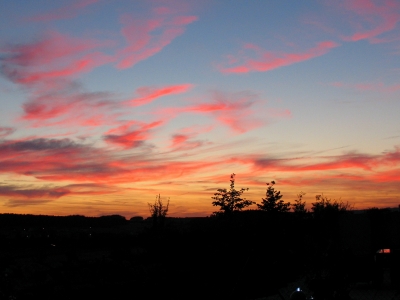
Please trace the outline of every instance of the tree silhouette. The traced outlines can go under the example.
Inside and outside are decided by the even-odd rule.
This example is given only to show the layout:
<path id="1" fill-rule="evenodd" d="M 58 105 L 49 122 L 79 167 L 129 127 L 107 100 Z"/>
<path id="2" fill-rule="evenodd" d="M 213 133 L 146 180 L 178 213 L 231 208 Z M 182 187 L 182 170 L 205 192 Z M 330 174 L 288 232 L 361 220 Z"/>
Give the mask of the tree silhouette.
<path id="1" fill-rule="evenodd" d="M 248 190 L 248 188 L 243 188 L 237 191 L 234 186 L 235 182 L 235 175 L 233 172 L 230 177 L 230 190 L 224 189 L 218 189 L 212 198 L 214 200 L 212 203 L 213 206 L 220 206 L 220 212 L 214 212 L 214 214 L 218 214 L 222 213 L 225 214 L 229 214 L 236 211 L 240 211 L 244 208 L 256 203 L 241 197 L 244 192 Z"/>
<path id="2" fill-rule="evenodd" d="M 152 218 L 154 227 L 162 227 L 164 224 L 166 215 L 167 215 L 169 207 L 169 197 L 166 205 L 164 205 L 159 193 L 159 195 L 157 195 L 154 204 L 152 204 L 148 203 L 149 210 Z"/>
<path id="3" fill-rule="evenodd" d="M 276 191 L 273 187 L 275 185 L 275 181 L 270 181 L 272 182 L 266 184 L 270 186 L 268 187 L 266 193 L 266 198 L 262 198 L 262 200 L 261 204 L 257 204 L 258 208 L 265 211 L 270 212 L 288 212 L 290 209 L 290 202 L 285 203 L 281 198 L 284 196 L 280 194 L 280 191 Z"/>

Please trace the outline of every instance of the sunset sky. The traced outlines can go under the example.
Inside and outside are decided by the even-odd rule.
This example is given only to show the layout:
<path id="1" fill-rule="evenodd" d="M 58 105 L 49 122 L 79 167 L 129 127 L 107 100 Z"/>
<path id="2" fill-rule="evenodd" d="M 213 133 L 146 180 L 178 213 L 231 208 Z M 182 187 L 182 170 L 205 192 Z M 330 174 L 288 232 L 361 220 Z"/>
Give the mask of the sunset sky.
<path id="1" fill-rule="evenodd" d="M 269 181 L 274 180 L 285 201 L 293 201 L 301 190 L 308 207 L 319 194 L 354 204 L 355 209 L 397 206 L 400 202 L 400 0 L 291 1 L 271 0 L 165 1 L 101 0 L 16 0 L 0 2 L 0 213 L 10 213 L 95 216 L 117 214 L 127 217 L 149 215 L 147 203 L 154 202 L 156 195 L 170 199 L 170 216 L 206 216 L 218 209 L 211 205 L 213 193 L 219 188 L 229 188 L 230 173 L 236 173 L 236 188 L 247 188 L 246 198 L 260 203 Z"/>

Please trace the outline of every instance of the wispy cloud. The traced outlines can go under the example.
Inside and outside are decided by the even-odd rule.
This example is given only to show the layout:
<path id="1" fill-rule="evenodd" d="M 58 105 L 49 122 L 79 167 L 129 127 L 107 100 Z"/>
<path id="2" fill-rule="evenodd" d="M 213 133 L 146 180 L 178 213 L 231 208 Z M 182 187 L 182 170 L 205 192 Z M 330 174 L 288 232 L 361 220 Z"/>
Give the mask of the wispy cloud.
<path id="1" fill-rule="evenodd" d="M 238 56 L 229 56 L 228 62 L 219 66 L 219 70 L 223 73 L 238 73 L 261 72 L 266 72 L 281 67 L 308 60 L 325 54 L 331 49 L 340 45 L 332 41 L 325 41 L 319 43 L 314 47 L 302 52 L 283 53 L 271 52 L 252 44 L 247 44 Z"/>
<path id="2" fill-rule="evenodd" d="M 358 18 L 352 18 L 352 24 L 355 24 L 354 29 L 355 27 L 356 32 L 350 35 L 346 35 L 342 36 L 343 40 L 350 41 L 357 41 L 366 39 L 372 43 L 386 42 L 386 40 L 378 37 L 384 33 L 389 32 L 395 29 L 400 20 L 400 3 L 395 0 L 374 1 L 372 0 L 353 0 L 351 1 L 344 1 L 340 3 L 340 6 L 358 16 Z"/>
<path id="3" fill-rule="evenodd" d="M 126 46 L 117 52 L 117 56 L 118 60 L 117 67 L 123 69 L 131 67 L 137 63 L 159 52 L 173 40 L 184 32 L 185 26 L 197 20 L 197 16 L 184 16 L 177 13 L 167 7 L 159 7 L 152 10 L 151 18 L 144 19 L 126 14 L 121 17 L 121 22 L 123 25 L 121 32 L 126 41 Z"/>
<path id="4" fill-rule="evenodd" d="M 216 119 L 216 120 L 232 129 L 234 132 L 243 133 L 255 128 L 259 127 L 265 124 L 265 120 L 261 120 L 254 116 L 254 111 L 252 107 L 258 100 L 258 96 L 250 92 L 246 91 L 234 93 L 227 93 L 218 91 L 212 92 L 211 101 L 196 103 L 192 105 L 183 107 L 171 107 L 159 110 L 155 113 L 163 115 L 168 115 L 171 117 L 184 113 L 195 113 L 199 114 L 210 115 Z"/>

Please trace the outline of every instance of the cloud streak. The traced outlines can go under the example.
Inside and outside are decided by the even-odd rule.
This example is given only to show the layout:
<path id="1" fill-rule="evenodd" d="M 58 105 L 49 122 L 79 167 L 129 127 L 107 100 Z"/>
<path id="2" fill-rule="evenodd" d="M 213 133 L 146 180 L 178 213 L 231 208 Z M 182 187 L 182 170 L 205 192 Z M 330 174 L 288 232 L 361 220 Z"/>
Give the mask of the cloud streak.
<path id="1" fill-rule="evenodd" d="M 219 66 L 219 70 L 223 73 L 231 74 L 232 73 L 266 72 L 282 67 L 308 60 L 326 54 L 329 50 L 340 45 L 332 41 L 326 41 L 318 43 L 315 47 L 306 50 L 308 51 L 293 53 L 277 53 L 264 50 L 257 46 L 252 44 L 247 44 L 241 52 L 247 53 L 236 57 L 230 56 L 228 63 Z M 252 56 L 255 58 L 248 58 L 248 56 Z"/>
<path id="2" fill-rule="evenodd" d="M 254 156 L 250 156 L 241 158 L 234 158 L 230 161 L 237 163 L 249 165 L 252 171 L 263 171 L 294 172 L 319 171 L 355 170 L 371 172 L 375 170 L 377 171 L 382 168 L 391 168 L 400 165 L 400 148 L 396 147 L 393 151 L 389 151 L 380 155 L 371 155 L 353 152 L 337 156 L 327 157 L 308 157 L 284 159 L 270 158 L 266 158 Z M 318 160 L 322 162 L 309 163 L 308 160 Z"/>
<path id="3" fill-rule="evenodd" d="M 2 155 L 0 159 L 0 174 L 16 174 L 30 176 L 42 180 L 57 182 L 62 181 L 69 181 L 88 184 L 106 183 L 110 185 L 128 182 L 132 183 L 165 178 L 177 178 L 181 176 L 195 173 L 216 166 L 215 162 L 189 161 L 182 162 L 172 157 L 160 157 L 145 148 L 138 152 L 127 153 L 120 157 L 121 153 L 76 142 L 69 139 L 43 139 L 9 140 L 0 142 L 0 151 Z M 131 148 L 136 141 L 143 141 L 137 133 L 132 139 L 130 135 L 131 126 L 115 128 L 115 139 L 111 141 L 124 148 L 127 143 Z M 141 129 L 145 131 L 157 126 L 157 123 L 141 124 Z"/>
<path id="4" fill-rule="evenodd" d="M 131 106 L 139 106 L 148 104 L 157 99 L 161 97 L 166 96 L 184 93 L 191 89 L 194 86 L 191 84 L 183 84 L 179 85 L 175 85 L 167 86 L 159 88 L 151 87 L 142 87 L 137 89 L 136 92 L 139 96 L 131 100 L 126 101 L 126 103 Z"/>

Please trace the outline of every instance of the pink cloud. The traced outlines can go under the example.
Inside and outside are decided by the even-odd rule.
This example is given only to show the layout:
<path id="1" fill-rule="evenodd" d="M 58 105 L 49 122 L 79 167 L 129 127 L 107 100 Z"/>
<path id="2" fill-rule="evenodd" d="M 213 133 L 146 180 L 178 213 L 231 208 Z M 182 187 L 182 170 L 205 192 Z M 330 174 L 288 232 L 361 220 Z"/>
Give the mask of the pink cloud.
<path id="1" fill-rule="evenodd" d="M 155 128 L 160 126 L 165 122 L 161 121 L 158 121 L 146 124 L 134 121 L 132 122 L 128 122 L 125 124 L 116 128 L 109 130 L 104 136 L 104 140 L 109 143 L 116 144 L 123 147 L 127 149 L 134 148 L 141 146 L 150 138 L 150 131 Z"/>
<path id="2" fill-rule="evenodd" d="M 193 85 L 191 84 L 183 84 L 179 85 L 175 85 L 159 88 L 149 87 L 142 87 L 137 89 L 136 92 L 139 96 L 139 97 L 126 101 L 132 106 L 138 106 L 147 104 L 161 97 L 176 94 L 184 93 L 191 89 Z"/>
<path id="3" fill-rule="evenodd" d="M 173 40 L 184 32 L 185 26 L 197 20 L 197 16 L 176 16 L 172 10 L 166 8 L 162 9 L 154 9 L 152 18 L 145 20 L 137 18 L 133 18 L 126 14 L 122 16 L 121 21 L 123 25 L 121 32 L 125 39 L 126 45 L 125 47 L 117 52 L 118 62 L 117 67 L 122 69 L 131 67 L 137 63 L 159 52 Z"/>
<path id="4" fill-rule="evenodd" d="M 83 9 L 90 5 L 98 2 L 98 0 L 77 0 L 79 1 L 74 0 L 72 4 L 60 8 L 43 14 L 37 15 L 28 19 L 29 21 L 44 22 L 48 22 L 57 20 L 68 19 L 76 17 Z"/>
<path id="5" fill-rule="evenodd" d="M 260 72 L 266 72 L 281 67 L 311 59 L 327 53 L 331 49 L 340 45 L 332 41 L 319 42 L 316 47 L 310 49 L 304 52 L 298 53 L 275 53 L 263 50 L 255 45 L 246 45 L 243 51 L 245 52 L 256 53 L 255 58 L 247 58 L 247 56 L 241 55 L 234 59 L 230 57 L 227 66 L 220 66 L 219 70 L 224 73 L 237 73 Z"/>
<path id="6" fill-rule="evenodd" d="M 110 113 L 110 109 L 115 107 L 111 94 L 102 92 L 93 93 L 85 92 L 82 88 L 74 79 L 79 74 L 90 71 L 94 68 L 112 61 L 111 57 L 100 53 L 99 48 L 112 46 L 113 42 L 77 38 L 55 32 L 50 32 L 41 40 L 28 44 L 9 47 L 3 50 L 6 54 L 2 67 L 3 73 L 12 81 L 27 88 L 29 101 L 23 104 L 23 114 L 19 120 L 31 121 L 32 127 L 62 125 L 89 126 L 95 126 L 109 121 L 115 118 L 114 114 Z"/>
<path id="7" fill-rule="evenodd" d="M 162 9 L 155 13 L 154 19 L 142 20 L 135 20 L 123 17 L 123 22 L 128 22 L 122 31 L 128 45 L 122 50 L 115 49 L 116 42 L 106 40 L 102 41 L 88 38 L 78 38 L 56 32 L 48 32 L 44 38 L 38 41 L 26 44 L 7 47 L 0 50 L 4 55 L 1 68 L 4 75 L 11 81 L 26 88 L 29 93 L 28 102 L 23 104 L 24 115 L 19 120 L 30 121 L 33 127 L 75 124 L 77 126 L 96 126 L 114 121 L 120 113 L 115 112 L 118 108 L 113 101 L 109 100 L 111 94 L 86 92 L 80 87 L 76 88 L 76 79 L 80 74 L 91 71 L 97 67 L 114 62 L 122 62 L 133 57 L 135 61 L 142 60 L 159 51 L 174 38 L 183 32 L 186 25 L 194 21 L 198 17 L 181 15 L 179 11 Z M 189 84 L 167 86 L 159 88 L 145 87 L 139 88 L 137 92 L 139 97 L 131 100 L 120 101 L 120 104 L 135 106 L 147 104 L 162 96 L 184 93 L 193 86 Z M 76 8 L 83 8 L 95 1 L 86 1 L 72 5 Z M 113 48 L 118 55 L 107 55 L 101 51 L 105 48 Z"/>
<path id="8" fill-rule="evenodd" d="M 354 13 L 360 17 L 359 21 L 357 24 L 357 32 L 349 36 L 343 36 L 343 39 L 349 41 L 357 41 L 366 39 L 374 43 L 384 41 L 376 37 L 382 34 L 391 31 L 396 28 L 397 24 L 400 20 L 400 3 L 395 0 L 374 1 L 372 0 L 354 0 L 352 1 L 345 1 L 341 4 L 345 9 Z M 354 23 L 355 18 L 351 19 Z"/>

